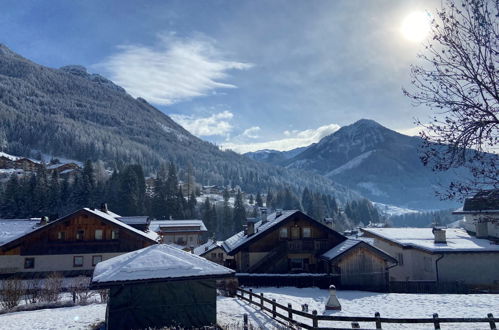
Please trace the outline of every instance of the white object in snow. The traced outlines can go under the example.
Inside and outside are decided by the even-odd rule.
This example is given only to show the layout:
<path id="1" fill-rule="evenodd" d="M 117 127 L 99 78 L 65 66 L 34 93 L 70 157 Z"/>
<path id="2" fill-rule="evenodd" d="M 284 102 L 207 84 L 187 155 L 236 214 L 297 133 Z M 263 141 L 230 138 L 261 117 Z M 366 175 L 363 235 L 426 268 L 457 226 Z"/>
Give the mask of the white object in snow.
<path id="1" fill-rule="evenodd" d="M 336 289 L 334 285 L 330 285 L 329 290 L 329 296 L 328 300 L 326 304 L 326 310 L 341 310 L 341 305 L 336 295 Z"/>

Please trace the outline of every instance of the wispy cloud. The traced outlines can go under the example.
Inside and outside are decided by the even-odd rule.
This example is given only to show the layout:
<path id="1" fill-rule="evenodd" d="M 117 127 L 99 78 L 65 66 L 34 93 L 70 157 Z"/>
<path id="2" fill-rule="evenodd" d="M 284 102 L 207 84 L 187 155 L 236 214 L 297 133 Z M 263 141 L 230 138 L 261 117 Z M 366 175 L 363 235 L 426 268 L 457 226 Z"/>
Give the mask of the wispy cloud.
<path id="1" fill-rule="evenodd" d="M 186 115 L 174 114 L 170 115 L 171 118 L 193 134 L 200 137 L 207 136 L 227 136 L 232 131 L 233 127 L 230 122 L 234 114 L 226 110 L 225 111 L 214 114 L 207 117 L 198 117 L 190 115 Z"/>
<path id="2" fill-rule="evenodd" d="M 230 149 L 237 152 L 242 153 L 266 149 L 285 151 L 309 145 L 318 141 L 324 137 L 337 131 L 341 127 L 336 124 L 331 124 L 312 129 L 304 130 L 300 131 L 296 130 L 290 131 L 284 131 L 283 134 L 286 138 L 263 142 L 251 143 L 226 143 L 222 145 L 222 149 Z"/>
<path id="3" fill-rule="evenodd" d="M 243 131 L 242 136 L 252 139 L 256 139 L 259 138 L 258 132 L 262 129 L 258 126 L 253 126 Z"/>
<path id="4" fill-rule="evenodd" d="M 164 36 L 159 36 L 159 43 L 153 47 L 138 45 L 125 45 L 119 46 L 119 51 L 107 58 L 104 62 L 96 65 L 108 71 L 112 80 L 127 90 L 132 96 L 145 98 L 149 102 L 160 105 L 169 105 L 180 101 L 202 96 L 221 88 L 235 88 L 235 85 L 222 81 L 228 78 L 228 72 L 232 70 L 244 70 L 250 68 L 252 64 L 225 60 L 223 54 L 213 44 L 210 40 L 200 38 L 194 39 L 182 39 L 172 35 Z"/>

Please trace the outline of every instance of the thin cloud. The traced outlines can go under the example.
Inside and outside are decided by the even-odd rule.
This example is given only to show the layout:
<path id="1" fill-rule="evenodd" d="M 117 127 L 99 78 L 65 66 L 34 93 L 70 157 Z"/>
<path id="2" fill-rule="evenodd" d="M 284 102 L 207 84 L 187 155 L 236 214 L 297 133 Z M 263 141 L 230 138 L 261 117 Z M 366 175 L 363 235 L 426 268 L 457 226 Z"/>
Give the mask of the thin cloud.
<path id="1" fill-rule="evenodd" d="M 96 65 L 108 71 L 112 80 L 124 88 L 135 97 L 141 97 L 152 103 L 160 105 L 168 105 L 208 94 L 218 89 L 236 88 L 235 85 L 222 81 L 228 78 L 228 72 L 232 70 L 245 70 L 251 68 L 251 64 L 234 61 L 229 61 L 222 59 L 221 52 L 208 41 L 199 39 L 182 39 L 171 36 L 161 36 L 159 44 L 155 47 L 149 47 L 137 45 L 125 45 L 119 46 L 119 51 L 107 58 L 104 62 Z"/>
<path id="2" fill-rule="evenodd" d="M 252 139 L 256 139 L 259 138 L 258 132 L 262 129 L 258 126 L 254 126 L 245 130 L 242 134 L 242 136 Z"/>
<path id="3" fill-rule="evenodd" d="M 318 128 L 299 131 L 298 130 L 290 131 L 284 131 L 283 134 L 286 138 L 264 142 L 250 143 L 226 143 L 222 145 L 222 149 L 230 149 L 239 153 L 243 153 L 267 149 L 283 151 L 291 150 L 300 147 L 304 147 L 317 142 L 324 137 L 337 131 L 341 127 L 336 124 L 330 124 Z"/>
<path id="4" fill-rule="evenodd" d="M 233 127 L 230 122 L 234 114 L 227 110 L 222 112 L 211 115 L 207 117 L 199 117 L 186 115 L 174 114 L 170 115 L 171 118 L 182 126 L 191 133 L 199 137 L 208 136 L 227 136 L 232 131 Z"/>

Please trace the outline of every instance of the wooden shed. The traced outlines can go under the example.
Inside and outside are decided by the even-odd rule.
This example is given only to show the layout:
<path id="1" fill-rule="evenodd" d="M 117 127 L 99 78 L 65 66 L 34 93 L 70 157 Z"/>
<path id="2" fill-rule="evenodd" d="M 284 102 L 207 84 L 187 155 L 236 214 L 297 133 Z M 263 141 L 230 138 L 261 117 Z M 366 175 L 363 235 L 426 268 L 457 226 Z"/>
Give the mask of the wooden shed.
<path id="1" fill-rule="evenodd" d="M 326 263 L 325 269 L 330 273 L 339 277 L 339 286 L 344 289 L 349 288 L 369 290 L 384 291 L 388 288 L 389 280 L 388 271 L 391 266 L 397 265 L 396 259 L 379 249 L 362 240 L 352 239 L 348 239 L 321 255 L 321 259 Z"/>
<path id="2" fill-rule="evenodd" d="M 189 328 L 198 328 L 216 324 L 216 279 L 234 276 L 234 271 L 200 257 L 167 245 L 160 244 L 125 254 L 100 263 L 96 266 L 92 280 L 91 287 L 95 289 L 106 288 L 110 289 L 106 317 L 106 329 L 138 329 L 172 327 Z"/>

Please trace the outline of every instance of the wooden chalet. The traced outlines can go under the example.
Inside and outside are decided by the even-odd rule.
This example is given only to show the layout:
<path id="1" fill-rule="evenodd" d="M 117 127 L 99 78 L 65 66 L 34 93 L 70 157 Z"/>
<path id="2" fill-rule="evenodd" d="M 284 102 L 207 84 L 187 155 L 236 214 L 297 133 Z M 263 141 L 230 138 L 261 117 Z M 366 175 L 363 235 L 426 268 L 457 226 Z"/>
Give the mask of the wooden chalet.
<path id="1" fill-rule="evenodd" d="M 182 248 L 193 249 L 202 244 L 202 235 L 207 233 L 207 229 L 202 220 L 191 219 L 193 220 L 152 220 L 149 227 L 151 231 L 156 232 L 161 238 L 161 243 L 170 244 L 175 244 L 182 247 Z"/>
<path id="2" fill-rule="evenodd" d="M 156 243 L 157 236 L 155 233 L 139 230 L 119 220 L 120 216 L 104 208 L 98 209 L 85 208 L 51 222 L 43 219 L 36 225 L 28 229 L 24 233 L 9 237 L 4 236 L 0 242 L 0 275 L 9 275 L 21 273 L 28 273 L 33 276 L 37 273 L 41 275 L 52 272 L 60 272 L 67 276 L 86 274 L 90 274 L 97 263 L 121 254 L 143 248 Z"/>

